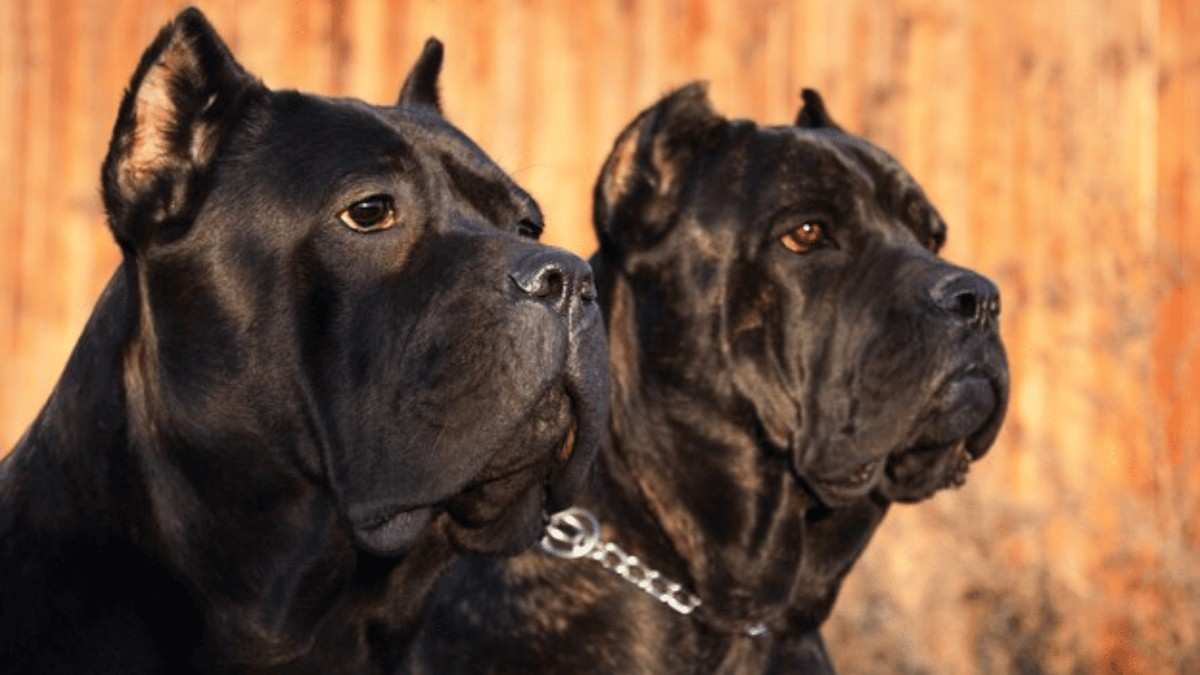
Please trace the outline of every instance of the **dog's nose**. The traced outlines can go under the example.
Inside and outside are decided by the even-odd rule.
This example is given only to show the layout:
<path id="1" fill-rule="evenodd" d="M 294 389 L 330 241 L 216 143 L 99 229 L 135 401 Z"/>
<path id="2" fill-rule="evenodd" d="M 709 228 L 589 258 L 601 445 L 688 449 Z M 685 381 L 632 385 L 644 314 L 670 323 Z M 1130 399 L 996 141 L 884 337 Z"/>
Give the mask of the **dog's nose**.
<path id="1" fill-rule="evenodd" d="M 1000 312 L 1000 292 L 993 282 L 979 274 L 965 270 L 955 270 L 934 283 L 930 290 L 931 299 L 940 308 L 959 321 L 972 326 L 986 326 L 994 323 Z"/>
<path id="2" fill-rule="evenodd" d="M 566 313 L 575 297 L 586 303 L 594 301 L 596 296 L 591 268 L 584 260 L 568 252 L 549 248 L 532 253 L 521 260 L 509 276 L 522 294 L 554 308 L 559 312 Z"/>

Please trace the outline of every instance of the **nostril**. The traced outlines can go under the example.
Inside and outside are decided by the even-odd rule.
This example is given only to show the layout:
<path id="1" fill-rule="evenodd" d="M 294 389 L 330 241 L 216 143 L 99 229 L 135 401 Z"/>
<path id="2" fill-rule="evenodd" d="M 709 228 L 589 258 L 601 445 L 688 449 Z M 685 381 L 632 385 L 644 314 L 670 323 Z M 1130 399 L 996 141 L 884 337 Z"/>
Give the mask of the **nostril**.
<path id="1" fill-rule="evenodd" d="M 534 295 L 541 297 L 557 298 L 562 297 L 566 282 L 564 272 L 556 266 L 551 266 L 544 271 L 537 291 Z"/>
<path id="2" fill-rule="evenodd" d="M 579 296 L 582 301 L 590 303 L 595 301 L 597 297 L 597 294 L 594 282 L 589 275 L 580 283 L 579 292 Z"/>
<path id="3" fill-rule="evenodd" d="M 965 319 L 972 319 L 976 317 L 978 310 L 978 298 L 973 292 L 965 291 L 956 295 L 954 305 L 955 310 L 958 315 Z"/>

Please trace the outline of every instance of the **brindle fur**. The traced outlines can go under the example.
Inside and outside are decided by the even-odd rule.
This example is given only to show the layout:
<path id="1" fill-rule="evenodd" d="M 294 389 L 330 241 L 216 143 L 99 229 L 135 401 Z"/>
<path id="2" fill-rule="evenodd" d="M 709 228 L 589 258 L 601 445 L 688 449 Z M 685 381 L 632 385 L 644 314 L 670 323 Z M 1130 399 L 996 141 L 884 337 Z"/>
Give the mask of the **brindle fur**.
<path id="1" fill-rule="evenodd" d="M 946 232 L 943 220 L 908 173 L 881 149 L 836 127 L 816 92 L 807 92 L 796 125 L 776 128 L 725 119 L 712 110 L 702 85 L 691 85 L 671 94 L 636 118 L 620 136 L 596 184 L 594 221 L 601 248 L 592 260 L 608 325 L 612 389 L 612 450 L 598 461 L 595 481 L 581 502 L 604 522 L 603 536 L 696 593 L 704 603 L 694 616 L 682 616 L 592 561 L 560 560 L 535 551 L 508 561 L 461 560 L 441 580 L 405 673 L 570 673 L 575 674 L 830 673 L 833 669 L 819 632 L 853 563 L 858 559 L 893 501 L 917 501 L 960 479 L 967 459 L 980 457 L 992 443 L 1003 419 L 1008 387 L 1004 353 L 995 327 L 999 295 L 990 281 L 936 257 Z M 828 243 L 800 255 L 784 247 L 779 238 L 806 223 L 819 223 L 830 234 Z M 753 638 L 745 630 L 761 621 L 769 633 Z M 847 482 L 860 471 L 868 478 L 862 486 Z"/>

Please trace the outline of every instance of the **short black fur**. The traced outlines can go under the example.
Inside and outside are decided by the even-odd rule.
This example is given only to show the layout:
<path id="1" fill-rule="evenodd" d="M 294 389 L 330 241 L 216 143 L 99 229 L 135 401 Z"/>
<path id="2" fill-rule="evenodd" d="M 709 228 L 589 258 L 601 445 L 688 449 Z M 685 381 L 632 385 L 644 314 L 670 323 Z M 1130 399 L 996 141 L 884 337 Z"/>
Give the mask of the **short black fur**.
<path id="1" fill-rule="evenodd" d="M 120 108 L 102 175 L 104 204 L 125 258 L 104 291 L 49 401 L 0 468 L 0 669 L 5 673 L 385 673 L 394 671 L 431 583 L 455 555 L 515 553 L 537 541 L 545 511 L 564 505 L 582 482 L 604 438 L 608 396 L 603 328 L 586 262 L 532 240 L 524 223 L 542 223 L 538 204 L 436 110 L 436 81 L 441 45 L 431 41 L 396 107 L 268 89 L 241 68 L 199 11 L 187 9 L 161 32 L 141 60 Z M 387 205 L 388 218 L 362 225 L 346 215 L 364 200 Z M 552 292 L 538 282 L 549 274 L 558 280 Z"/>

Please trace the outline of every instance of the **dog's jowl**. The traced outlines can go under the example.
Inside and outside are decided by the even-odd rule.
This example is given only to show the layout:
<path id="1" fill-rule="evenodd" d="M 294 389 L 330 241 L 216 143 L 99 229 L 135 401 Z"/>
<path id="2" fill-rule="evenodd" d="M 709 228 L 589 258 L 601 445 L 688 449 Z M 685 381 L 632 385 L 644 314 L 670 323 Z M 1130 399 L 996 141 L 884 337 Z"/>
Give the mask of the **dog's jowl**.
<path id="1" fill-rule="evenodd" d="M 608 394 L 604 334 L 590 271 L 584 260 L 535 242 L 544 224 L 537 204 L 441 115 L 436 87 L 442 46 L 431 40 L 391 107 L 269 89 L 242 69 L 200 13 L 189 9 L 164 29 L 142 57 L 119 110 L 102 176 L 104 205 L 123 256 L 48 403 L 0 469 L 0 671 L 6 673 L 391 672 L 428 586 L 457 552 L 512 554 L 539 538 L 545 513 L 567 505 L 605 436 Z"/>
<path id="2" fill-rule="evenodd" d="M 964 481 L 969 467 L 994 443 L 1009 396 L 1007 366 L 998 332 L 999 292 L 989 279 L 938 258 L 947 228 L 912 176 L 881 149 L 838 128 L 812 91 L 793 125 L 769 128 L 714 113 L 701 86 L 681 88 L 638 116 L 618 138 L 596 184 L 594 218 L 601 249 L 593 260 L 608 328 L 612 381 L 612 451 L 599 460 L 596 484 L 547 548 L 572 560 L 534 551 L 508 561 L 460 560 L 443 579 L 413 658 L 413 671 L 431 673 L 829 673 L 832 668 L 819 634 L 843 580 L 893 501 L 916 502 Z"/>

